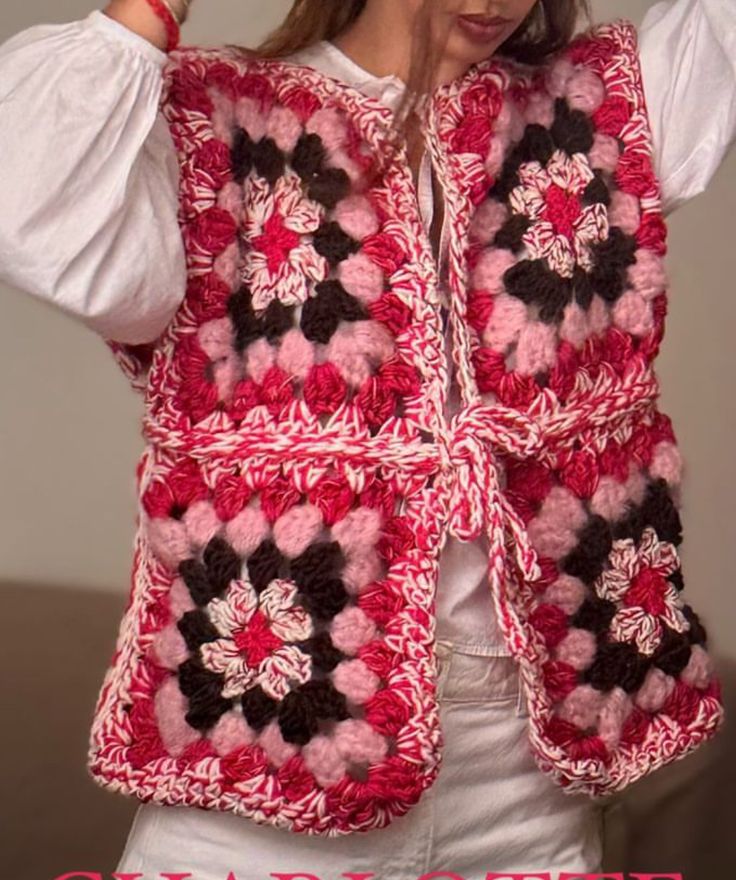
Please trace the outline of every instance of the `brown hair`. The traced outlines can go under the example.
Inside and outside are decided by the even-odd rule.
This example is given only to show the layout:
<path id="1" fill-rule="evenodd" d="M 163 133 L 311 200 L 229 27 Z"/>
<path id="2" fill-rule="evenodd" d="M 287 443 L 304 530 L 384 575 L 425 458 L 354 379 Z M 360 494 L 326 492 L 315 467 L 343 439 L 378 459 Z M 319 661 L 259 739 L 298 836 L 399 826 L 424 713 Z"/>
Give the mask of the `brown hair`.
<path id="1" fill-rule="evenodd" d="M 367 0 L 295 0 L 285 19 L 254 49 L 227 43 L 229 47 L 251 58 L 281 58 L 321 40 L 331 40 L 356 20 L 364 10 Z M 528 15 L 507 40 L 496 49 L 497 54 L 524 64 L 538 64 L 568 43 L 576 32 L 578 18 L 582 13 L 590 21 L 590 0 L 537 0 Z M 431 90 L 434 79 L 434 72 L 444 47 L 429 38 L 429 28 L 435 0 L 424 0 L 418 12 L 413 36 L 407 85 L 395 115 L 397 137 L 407 134 L 407 122 L 420 96 Z"/>

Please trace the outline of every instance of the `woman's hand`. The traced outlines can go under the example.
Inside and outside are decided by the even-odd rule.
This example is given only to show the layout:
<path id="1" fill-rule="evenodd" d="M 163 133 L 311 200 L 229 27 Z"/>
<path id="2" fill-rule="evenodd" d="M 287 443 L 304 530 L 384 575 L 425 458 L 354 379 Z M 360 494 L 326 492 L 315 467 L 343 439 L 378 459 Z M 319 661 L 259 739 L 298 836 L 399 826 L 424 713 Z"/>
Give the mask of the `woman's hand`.
<path id="1" fill-rule="evenodd" d="M 105 14 L 114 19 L 149 41 L 163 51 L 167 45 L 167 38 L 166 29 L 163 21 L 157 14 L 147 0 L 111 0 L 102 10 Z M 179 20 L 186 20 L 188 12 L 186 3 L 182 0 L 168 0 Z"/>

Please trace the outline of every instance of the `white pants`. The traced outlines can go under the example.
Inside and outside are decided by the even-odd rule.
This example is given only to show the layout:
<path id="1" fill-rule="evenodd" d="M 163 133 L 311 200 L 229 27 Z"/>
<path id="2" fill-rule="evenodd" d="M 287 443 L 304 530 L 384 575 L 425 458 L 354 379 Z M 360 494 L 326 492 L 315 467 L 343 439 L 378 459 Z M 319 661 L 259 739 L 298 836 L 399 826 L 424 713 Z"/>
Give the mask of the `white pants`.
<path id="1" fill-rule="evenodd" d="M 386 828 L 331 838 L 309 836 L 261 825 L 233 814 L 192 808 L 144 804 L 139 807 L 117 872 L 143 874 L 146 880 L 157 880 L 161 873 L 187 873 L 195 880 L 227 880 L 231 871 L 235 880 L 269 880 L 273 872 L 313 875 L 320 880 L 339 880 L 345 872 L 373 874 L 376 880 L 414 880 L 431 871 L 453 872 L 466 880 L 483 880 L 488 872 L 549 872 L 553 878 L 563 871 L 590 873 L 602 870 L 602 814 L 600 805 L 583 794 L 567 795 L 536 767 L 528 747 L 526 709 L 521 695 L 517 667 L 511 657 L 466 654 L 448 642 L 438 641 L 440 715 L 445 737 L 443 760 L 437 779 L 406 814 L 393 820 Z"/>

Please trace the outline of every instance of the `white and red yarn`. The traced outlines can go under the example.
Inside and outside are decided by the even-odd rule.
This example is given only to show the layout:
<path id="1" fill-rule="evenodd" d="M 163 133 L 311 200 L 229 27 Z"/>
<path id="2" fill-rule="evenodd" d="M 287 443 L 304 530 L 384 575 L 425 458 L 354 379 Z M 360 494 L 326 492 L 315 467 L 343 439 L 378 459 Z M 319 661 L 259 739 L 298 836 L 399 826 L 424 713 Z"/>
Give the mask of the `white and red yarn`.
<path id="1" fill-rule="evenodd" d="M 229 811 L 296 832 L 336 835 L 382 827 L 411 808 L 437 776 L 443 745 L 436 695 L 434 604 L 440 550 L 446 537 L 488 538 L 490 583 L 504 637 L 519 665 L 530 714 L 529 743 L 539 767 L 567 791 L 605 796 L 691 751 L 719 729 L 724 710 L 704 628 L 684 598 L 679 558 L 681 459 L 670 421 L 657 407 L 659 388 L 653 365 L 662 337 L 667 303 L 666 244 L 633 23 L 620 19 L 591 27 L 544 65 L 532 68 L 494 56 L 436 91 L 428 108 L 427 136 L 448 211 L 449 330 L 463 405 L 451 419 L 446 414 L 446 376 L 438 274 L 403 153 L 373 179 L 374 161 L 384 152 L 392 114 L 377 101 L 315 70 L 277 60 L 245 59 L 230 49 L 179 48 L 168 60 L 162 104 L 180 160 L 181 227 L 190 274 L 184 302 L 163 335 L 148 347 L 107 342 L 145 403 L 145 449 L 136 472 L 140 502 L 130 599 L 98 701 L 90 739 L 89 769 L 97 783 L 144 800 Z"/>

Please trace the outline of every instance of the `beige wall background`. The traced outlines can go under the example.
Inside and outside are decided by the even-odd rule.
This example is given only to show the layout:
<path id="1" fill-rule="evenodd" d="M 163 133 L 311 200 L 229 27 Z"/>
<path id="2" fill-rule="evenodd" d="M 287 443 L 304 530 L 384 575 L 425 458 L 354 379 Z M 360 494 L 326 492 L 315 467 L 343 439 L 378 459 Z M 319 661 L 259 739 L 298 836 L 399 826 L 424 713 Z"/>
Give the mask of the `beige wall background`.
<path id="1" fill-rule="evenodd" d="M 2 777 L 6 786 L 0 835 L 14 835 L 5 870 L 17 880 L 46 877 L 74 868 L 111 871 L 134 806 L 131 802 L 92 787 L 83 774 L 85 738 L 91 703 L 111 652 L 129 578 L 135 508 L 134 465 L 142 444 L 139 432 L 140 405 L 101 339 L 52 307 L 21 292 L 0 288 L 0 399 L 3 405 L 0 420 L 0 588 L 3 594 L 7 637 L 0 641 L 4 712 Z M 671 281 L 668 329 L 659 359 L 663 408 L 672 418 L 685 459 L 683 567 L 688 597 L 706 623 L 714 652 L 723 658 L 724 673 L 736 668 L 734 557 L 736 530 L 734 523 L 736 408 L 734 397 L 736 305 L 736 249 L 733 245 L 733 219 L 736 214 L 736 152 L 730 153 L 707 190 L 670 216 L 668 265 Z M 183 34 L 185 43 L 254 42 L 284 15 L 289 0 L 198 0 Z M 659 800 L 675 798 L 674 815 L 683 818 L 677 836 L 695 850 L 707 840 L 719 846 L 728 835 L 713 811 L 715 787 L 700 791 L 701 802 L 692 800 L 700 765 L 711 752 L 661 775 Z M 27 0 L 22 4 L 4 4 L 0 12 L 0 41 L 31 24 L 79 19 L 94 7 L 86 0 Z M 638 24 L 649 4 L 646 0 L 602 0 L 593 4 L 596 19 L 626 16 Z M 643 788 L 636 807 L 621 807 L 630 822 L 612 833 L 635 845 L 637 809 L 644 810 L 652 790 Z M 683 870 L 693 853 L 670 848 L 669 870 Z M 639 847 L 661 871 L 663 849 Z M 665 821 L 658 804 L 656 817 L 642 827 L 656 830 Z M 671 827 L 660 829 L 661 840 L 673 837 Z M 720 781 L 728 767 L 721 756 Z M 644 871 L 643 856 L 633 867 Z M 69 798 L 77 810 L 66 809 Z"/>

